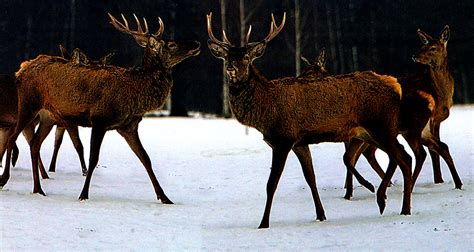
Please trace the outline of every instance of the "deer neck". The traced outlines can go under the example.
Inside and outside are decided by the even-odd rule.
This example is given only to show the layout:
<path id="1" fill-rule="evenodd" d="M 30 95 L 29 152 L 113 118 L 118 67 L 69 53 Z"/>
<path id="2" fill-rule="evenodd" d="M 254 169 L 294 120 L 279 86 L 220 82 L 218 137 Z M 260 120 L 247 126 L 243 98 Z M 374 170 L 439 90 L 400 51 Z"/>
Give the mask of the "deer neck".
<path id="1" fill-rule="evenodd" d="M 434 89 L 436 94 L 435 100 L 437 105 L 437 110 L 441 110 L 445 111 L 450 109 L 453 103 L 454 87 L 454 82 L 453 78 L 449 72 L 448 68 L 447 59 L 440 66 L 434 67 L 429 67 L 429 73 L 432 83 Z"/>
<path id="2" fill-rule="evenodd" d="M 271 104 L 266 104 L 272 100 L 268 91 L 269 81 L 251 64 L 249 71 L 249 76 L 247 80 L 237 84 L 229 86 L 230 96 L 230 102 L 232 110 L 237 120 L 241 123 L 247 126 L 253 127 L 260 131 L 264 131 L 269 122 L 270 117 L 265 114 L 271 113 Z"/>
<path id="3" fill-rule="evenodd" d="M 158 58 L 155 52 L 148 48 L 146 48 L 144 54 L 142 67 L 132 71 L 132 73 L 135 77 L 140 79 L 140 90 L 146 90 L 146 92 L 137 92 L 136 100 L 140 104 L 136 106 L 143 107 L 139 110 L 147 111 L 154 110 L 162 106 L 169 96 L 173 83 L 171 69 L 165 68 Z"/>
<path id="4" fill-rule="evenodd" d="M 171 74 L 171 69 L 167 67 L 166 66 L 160 59 L 158 55 L 155 51 L 150 48 L 146 47 L 145 49 L 143 58 L 142 63 L 142 67 L 144 70 L 160 72 L 161 73 L 167 73 Z"/>

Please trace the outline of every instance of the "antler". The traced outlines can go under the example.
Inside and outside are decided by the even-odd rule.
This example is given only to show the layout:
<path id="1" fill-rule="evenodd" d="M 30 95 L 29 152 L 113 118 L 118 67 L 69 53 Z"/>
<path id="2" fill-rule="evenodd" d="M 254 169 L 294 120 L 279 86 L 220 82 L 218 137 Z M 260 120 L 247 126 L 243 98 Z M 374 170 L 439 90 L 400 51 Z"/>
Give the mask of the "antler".
<path id="1" fill-rule="evenodd" d="M 281 31 L 285 23 L 286 19 L 286 11 L 283 16 L 283 19 L 279 27 L 278 25 L 277 27 L 273 13 L 272 14 L 272 20 L 270 29 L 269 33 L 265 39 L 263 40 L 268 43 L 270 41 Z"/>
<path id="2" fill-rule="evenodd" d="M 210 13 L 206 15 L 207 21 L 207 25 L 208 35 L 211 41 L 221 45 L 225 45 L 230 46 L 231 44 L 229 40 L 228 40 L 224 30 L 222 30 L 222 33 L 223 41 L 218 40 L 214 35 L 212 31 L 212 26 L 211 22 L 212 16 L 212 12 L 210 12 Z"/>
<path id="3" fill-rule="evenodd" d="M 281 31 L 285 23 L 286 19 L 286 11 L 283 16 L 283 19 L 279 27 L 278 25 L 277 27 L 276 22 L 273 14 L 272 12 L 271 18 L 272 16 L 272 20 L 269 33 L 265 39 L 263 40 L 268 43 L 270 41 Z M 252 27 L 250 25 L 246 36 L 245 41 L 247 45 L 249 43 L 249 39 Z"/>
<path id="4" fill-rule="evenodd" d="M 131 30 L 127 21 L 123 14 L 121 14 L 122 20 L 123 18 L 123 24 L 119 21 L 109 13 L 108 14 L 111 20 L 111 24 L 118 30 L 124 33 L 126 33 L 132 35 L 137 41 L 140 44 L 146 43 L 146 41 L 150 35 L 147 22 L 145 18 L 143 18 L 144 27 L 144 31 L 141 22 L 140 21 L 134 13 L 133 15 L 135 20 L 137 24 L 137 30 Z M 164 25 L 160 17 L 158 17 L 159 27 L 158 31 L 155 33 L 151 35 L 157 38 L 161 37 L 162 34 L 164 30 Z"/>
<path id="5" fill-rule="evenodd" d="M 164 24 L 161 18 L 159 17 L 158 16 L 158 21 L 160 26 L 157 32 L 152 35 L 156 37 L 161 37 L 162 34 L 164 30 Z M 144 19 L 145 20 L 145 24 L 146 24 L 146 20 Z"/>
<path id="6" fill-rule="evenodd" d="M 124 24 L 120 22 L 114 17 L 109 13 L 108 14 L 111 19 L 111 24 L 118 30 L 125 33 L 129 34 L 133 36 L 147 36 L 148 34 L 148 29 L 146 20 L 143 18 L 144 19 L 145 27 L 145 31 L 142 30 L 142 26 L 139 21 L 135 14 L 133 14 L 134 17 L 137 23 L 137 29 L 138 30 L 134 31 L 129 28 L 128 22 L 122 13 L 121 16 L 124 22 Z"/>

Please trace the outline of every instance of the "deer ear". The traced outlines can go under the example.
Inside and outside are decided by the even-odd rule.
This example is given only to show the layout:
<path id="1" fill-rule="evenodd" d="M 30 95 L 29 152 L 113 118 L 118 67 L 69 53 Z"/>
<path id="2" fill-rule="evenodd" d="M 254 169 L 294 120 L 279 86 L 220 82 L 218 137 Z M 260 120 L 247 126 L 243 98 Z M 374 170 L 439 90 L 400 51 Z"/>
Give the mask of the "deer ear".
<path id="1" fill-rule="evenodd" d="M 445 44 L 448 42 L 450 34 L 449 26 L 447 25 L 446 25 L 441 32 L 440 39 L 441 42 Z"/>
<path id="2" fill-rule="evenodd" d="M 325 48 L 322 48 L 320 51 L 320 53 L 317 60 L 317 65 L 322 68 L 325 68 L 326 63 L 327 59 L 326 56 L 326 52 Z"/>
<path id="3" fill-rule="evenodd" d="M 312 65 L 310 61 L 305 57 L 302 55 L 300 57 L 303 62 L 309 66 L 311 66 Z"/>
<path id="4" fill-rule="evenodd" d="M 228 48 L 215 42 L 211 40 L 208 40 L 208 48 L 210 49 L 211 53 L 214 57 L 224 59 L 227 57 L 228 53 Z"/>
<path id="5" fill-rule="evenodd" d="M 249 48 L 248 50 L 248 54 L 251 58 L 252 60 L 258 58 L 262 56 L 265 50 L 266 46 L 266 42 L 259 42 L 257 43 L 252 43 L 248 44 Z"/>
<path id="6" fill-rule="evenodd" d="M 427 34 L 419 29 L 418 28 L 417 32 L 422 43 L 426 45 L 427 44 L 428 44 L 431 39 L 432 41 L 432 38 Z"/>

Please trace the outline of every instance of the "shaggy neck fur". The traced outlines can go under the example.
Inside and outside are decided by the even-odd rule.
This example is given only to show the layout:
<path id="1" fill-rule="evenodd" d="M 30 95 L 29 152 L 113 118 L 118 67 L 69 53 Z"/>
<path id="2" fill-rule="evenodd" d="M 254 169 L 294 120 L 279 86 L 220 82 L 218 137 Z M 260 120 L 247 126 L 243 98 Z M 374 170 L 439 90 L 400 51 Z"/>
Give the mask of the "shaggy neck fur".
<path id="1" fill-rule="evenodd" d="M 270 88 L 271 84 L 253 65 L 250 65 L 248 79 L 234 84 L 229 87 L 231 108 L 238 121 L 245 125 L 256 128 L 261 131 L 270 123 L 272 123 L 267 120 L 273 116 L 265 116 L 272 113 L 272 104 L 267 104 L 270 99 L 264 96 L 269 96 L 271 92 Z"/>

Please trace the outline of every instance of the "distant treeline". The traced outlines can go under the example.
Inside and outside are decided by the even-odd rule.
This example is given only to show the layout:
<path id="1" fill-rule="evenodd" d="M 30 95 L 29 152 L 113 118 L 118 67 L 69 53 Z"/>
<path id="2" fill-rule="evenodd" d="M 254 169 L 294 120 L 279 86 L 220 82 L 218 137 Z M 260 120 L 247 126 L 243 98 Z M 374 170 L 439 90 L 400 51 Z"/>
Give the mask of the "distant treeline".
<path id="1" fill-rule="evenodd" d="M 419 49 L 421 44 L 416 32 L 418 27 L 436 38 L 446 23 L 451 29 L 451 36 L 448 43 L 449 65 L 455 80 L 455 103 L 472 103 L 474 99 L 473 79 L 474 75 L 474 1 L 469 0 L 453 1 L 431 0 L 291 0 L 278 1 L 262 0 L 213 0 L 203 1 L 181 0 L 125 0 L 121 1 L 53 0 L 0 0 L 0 73 L 11 73 L 15 72 L 23 60 L 33 58 L 40 54 L 59 55 L 59 43 L 70 50 L 79 47 L 94 59 L 113 51 L 117 53 L 112 64 L 123 66 L 141 65 L 142 50 L 133 39 L 118 32 L 109 24 L 107 12 L 117 15 L 123 13 L 130 19 L 133 12 L 139 17 L 146 17 L 150 28 L 154 32 L 158 28 L 157 16 L 161 17 L 165 24 L 164 38 L 199 40 L 203 46 L 201 56 L 189 59 L 177 66 L 174 72 L 175 84 L 172 91 L 172 115 L 185 115 L 189 111 L 221 114 L 228 113 L 223 103 L 223 86 L 222 63 L 211 56 L 207 47 L 206 14 L 212 11 L 216 35 L 220 34 L 216 28 L 224 28 L 230 40 L 235 44 L 239 44 L 249 25 L 253 25 L 250 41 L 262 40 L 268 32 L 272 12 L 277 20 L 281 20 L 283 12 L 287 12 L 287 22 L 279 37 L 270 43 L 263 58 L 256 60 L 256 64 L 268 78 L 296 75 L 304 66 L 299 55 L 311 58 L 316 56 L 320 48 L 325 47 L 328 54 L 328 70 L 334 74 L 346 73 L 359 70 L 374 70 L 381 73 L 400 76 L 424 70 L 411 61 L 411 56 Z"/>

